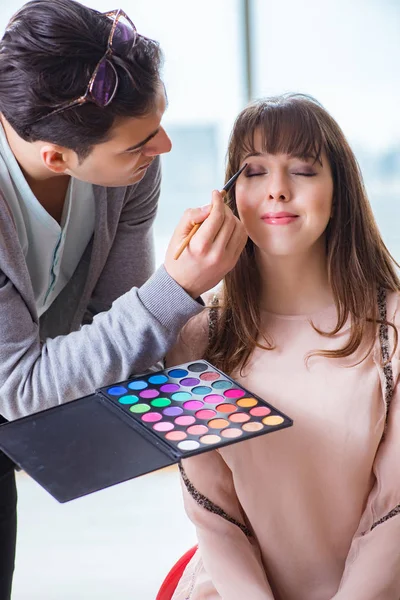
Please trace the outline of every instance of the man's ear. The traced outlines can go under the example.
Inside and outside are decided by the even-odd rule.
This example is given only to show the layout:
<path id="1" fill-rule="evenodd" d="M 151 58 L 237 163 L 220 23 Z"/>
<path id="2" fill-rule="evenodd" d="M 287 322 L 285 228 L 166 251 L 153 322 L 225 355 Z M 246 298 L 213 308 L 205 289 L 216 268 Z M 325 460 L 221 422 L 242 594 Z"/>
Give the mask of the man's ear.
<path id="1" fill-rule="evenodd" d="M 53 144 L 45 144 L 41 147 L 40 152 L 41 158 L 45 166 L 56 174 L 64 174 L 71 166 L 71 162 L 74 152 L 67 148 Z"/>

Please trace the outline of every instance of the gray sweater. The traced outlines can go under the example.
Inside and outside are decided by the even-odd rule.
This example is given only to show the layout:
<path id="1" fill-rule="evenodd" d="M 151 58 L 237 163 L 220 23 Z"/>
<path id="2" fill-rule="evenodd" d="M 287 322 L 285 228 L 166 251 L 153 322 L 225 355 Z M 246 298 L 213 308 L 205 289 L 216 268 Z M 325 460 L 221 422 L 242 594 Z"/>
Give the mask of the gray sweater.
<path id="1" fill-rule="evenodd" d="M 152 225 L 156 213 L 160 184 L 160 162 L 157 158 L 141 182 L 128 188 L 110 188 L 94 187 L 96 213 L 94 233 L 71 279 L 47 311 L 38 319 L 31 282 L 10 209 L 0 191 L 0 414 L 10 420 L 92 393 L 96 388 L 125 379 L 132 373 L 141 373 L 163 357 L 167 350 L 174 342 L 180 329 L 189 318 L 201 311 L 201 306 L 194 300 L 161 268 L 152 275 L 154 268 Z"/>

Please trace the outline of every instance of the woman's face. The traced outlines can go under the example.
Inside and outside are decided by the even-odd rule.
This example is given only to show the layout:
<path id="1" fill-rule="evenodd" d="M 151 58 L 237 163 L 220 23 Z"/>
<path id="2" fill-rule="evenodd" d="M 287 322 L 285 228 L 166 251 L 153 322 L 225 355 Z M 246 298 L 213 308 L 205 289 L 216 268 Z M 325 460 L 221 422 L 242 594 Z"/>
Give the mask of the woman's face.
<path id="1" fill-rule="evenodd" d="M 319 252 L 324 246 L 324 233 L 332 212 L 333 182 L 330 168 L 326 156 L 322 154 L 322 165 L 312 157 L 304 159 L 285 154 L 268 154 L 262 151 L 262 141 L 260 132 L 255 132 L 255 152 L 242 158 L 241 164 L 248 163 L 247 167 L 236 183 L 236 201 L 238 212 L 250 238 L 261 251 L 267 255 L 283 257 L 308 252 L 315 247 Z"/>

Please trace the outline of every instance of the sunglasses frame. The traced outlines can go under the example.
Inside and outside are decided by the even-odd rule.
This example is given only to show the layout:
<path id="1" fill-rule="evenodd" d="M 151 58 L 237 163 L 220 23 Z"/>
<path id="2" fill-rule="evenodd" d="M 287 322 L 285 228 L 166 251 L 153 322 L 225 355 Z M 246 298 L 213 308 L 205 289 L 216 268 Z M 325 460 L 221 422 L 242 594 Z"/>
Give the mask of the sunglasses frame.
<path id="1" fill-rule="evenodd" d="M 134 24 L 125 12 L 121 9 L 116 9 L 102 14 L 113 20 L 113 22 L 108 39 L 106 51 L 97 64 L 90 79 L 84 94 L 77 98 L 57 106 L 50 112 L 42 116 L 38 119 L 32 122 L 32 125 L 46 118 L 87 102 L 91 102 L 102 108 L 108 106 L 114 98 L 118 88 L 119 80 L 117 72 L 113 64 L 108 58 L 113 52 L 112 42 L 119 21 L 121 17 L 125 18 L 131 26 L 134 33 L 133 46 L 137 36 L 137 30 Z M 115 78 L 115 84 L 114 89 L 110 97 L 106 103 L 99 103 L 92 93 L 93 87 L 99 70 L 101 65 L 106 60 L 114 72 Z"/>

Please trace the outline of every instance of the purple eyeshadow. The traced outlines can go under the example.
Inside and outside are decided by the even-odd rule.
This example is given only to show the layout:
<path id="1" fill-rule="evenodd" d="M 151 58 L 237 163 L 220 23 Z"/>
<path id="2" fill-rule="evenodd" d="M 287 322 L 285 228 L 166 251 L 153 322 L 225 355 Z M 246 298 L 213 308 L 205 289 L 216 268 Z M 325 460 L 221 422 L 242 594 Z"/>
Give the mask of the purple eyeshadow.
<path id="1" fill-rule="evenodd" d="M 170 407 L 166 408 L 162 411 L 164 415 L 169 416 L 178 416 L 182 414 L 184 412 L 182 408 L 173 406 L 174 407 Z"/>
<path id="2" fill-rule="evenodd" d="M 198 385 L 200 382 L 200 380 L 196 378 L 187 378 L 180 380 L 180 385 L 190 387 Z"/>
<path id="3" fill-rule="evenodd" d="M 165 384 L 160 387 L 161 392 L 172 393 L 177 391 L 180 390 L 180 386 L 176 384 Z"/>

